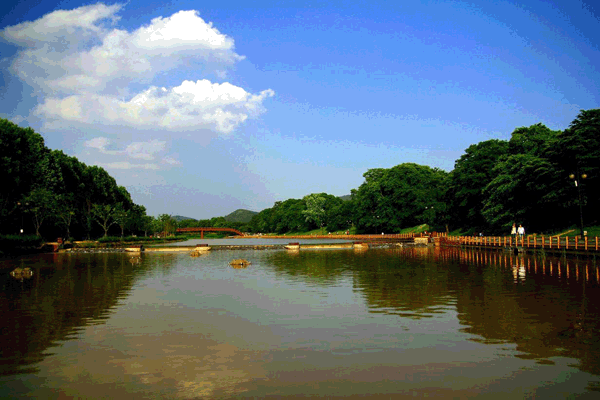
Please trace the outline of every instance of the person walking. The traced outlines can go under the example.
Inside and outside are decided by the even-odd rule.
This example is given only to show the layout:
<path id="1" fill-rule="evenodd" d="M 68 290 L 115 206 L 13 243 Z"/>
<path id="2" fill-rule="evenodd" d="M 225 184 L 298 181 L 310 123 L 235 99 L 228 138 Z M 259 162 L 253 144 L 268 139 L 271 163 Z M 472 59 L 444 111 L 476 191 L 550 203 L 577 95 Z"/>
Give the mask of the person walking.
<path id="1" fill-rule="evenodd" d="M 524 227 L 520 224 L 518 229 L 517 232 L 522 242 L 523 238 L 523 237 L 525 233 L 525 231 Z"/>
<path id="2" fill-rule="evenodd" d="M 514 238 L 516 238 L 517 232 L 516 224 L 514 222 L 511 229 L 511 236 Z"/>

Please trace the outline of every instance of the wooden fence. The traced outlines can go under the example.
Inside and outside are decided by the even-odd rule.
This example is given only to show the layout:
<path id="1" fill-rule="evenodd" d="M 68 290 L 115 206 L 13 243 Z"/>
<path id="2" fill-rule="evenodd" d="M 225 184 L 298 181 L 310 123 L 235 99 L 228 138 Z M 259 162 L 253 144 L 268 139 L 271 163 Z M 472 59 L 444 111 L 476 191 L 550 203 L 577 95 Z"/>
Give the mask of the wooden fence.
<path id="1" fill-rule="evenodd" d="M 594 237 L 590 238 L 586 236 L 582 239 L 578 236 L 571 237 L 547 236 L 534 236 L 530 235 L 525 237 L 510 237 L 504 236 L 500 237 L 488 236 L 481 237 L 477 236 L 440 237 L 440 244 L 453 245 L 464 245 L 490 247 L 513 247 L 549 249 L 560 250 L 558 249 L 571 250 L 598 251 L 600 247 L 599 237 Z"/>

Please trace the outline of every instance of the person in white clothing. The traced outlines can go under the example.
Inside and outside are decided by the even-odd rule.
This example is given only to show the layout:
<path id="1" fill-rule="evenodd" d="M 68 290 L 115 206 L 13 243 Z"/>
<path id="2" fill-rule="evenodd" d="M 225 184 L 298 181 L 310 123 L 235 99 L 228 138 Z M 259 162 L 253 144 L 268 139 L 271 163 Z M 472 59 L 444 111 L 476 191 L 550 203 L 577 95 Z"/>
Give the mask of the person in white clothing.
<path id="1" fill-rule="evenodd" d="M 523 226 L 521 225 L 519 225 L 517 232 L 520 238 L 522 239 L 525 233 L 525 230 Z"/>

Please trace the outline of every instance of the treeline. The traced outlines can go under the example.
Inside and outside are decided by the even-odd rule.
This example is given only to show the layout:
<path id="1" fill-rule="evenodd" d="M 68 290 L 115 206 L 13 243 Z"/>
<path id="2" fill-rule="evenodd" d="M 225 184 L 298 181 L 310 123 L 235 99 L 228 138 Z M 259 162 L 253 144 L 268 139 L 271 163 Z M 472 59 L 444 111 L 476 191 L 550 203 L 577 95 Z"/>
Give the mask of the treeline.
<path id="1" fill-rule="evenodd" d="M 33 233 L 49 238 L 57 237 L 94 238 L 107 235 L 146 234 L 156 232 L 173 233 L 177 227 L 213 226 L 234 228 L 243 231 L 273 233 L 305 232 L 317 229 L 328 231 L 354 230 L 360 233 L 395 233 L 404 228 L 425 224 L 438 231 L 484 232 L 488 234 L 506 234 L 513 223 L 524 225 L 529 232 L 551 232 L 578 224 L 583 214 L 587 226 L 597 224 L 600 211 L 600 108 L 581 112 L 564 131 L 554 131 L 541 124 L 517 128 L 508 141 L 493 139 L 471 145 L 457 161 L 451 172 L 412 163 L 404 163 L 388 169 L 380 168 L 368 170 L 360 187 L 353 189 L 348 201 L 326 193 L 313 193 L 302 198 L 276 202 L 274 206 L 255 215 L 249 223 L 227 221 L 223 216 L 206 220 L 186 220 L 178 222 L 171 216 L 164 214 L 156 218 L 147 215 L 144 206 L 134 204 L 128 192 L 100 167 L 86 165 L 60 151 L 46 149 L 42 137 L 29 128 L 24 129 L 6 120 L 0 120 L 0 165 L 5 181 L 0 196 L 0 234 Z"/>
<path id="2" fill-rule="evenodd" d="M 38 235 L 52 240 L 58 237 L 84 239 L 106 236 L 110 233 L 119 235 L 144 233 L 159 226 L 159 221 L 146 215 L 145 207 L 134 203 L 128 191 L 117 183 L 103 168 L 84 164 L 74 157 L 68 156 L 61 151 L 48 149 L 44 143 L 44 139 L 30 128 L 22 128 L 4 119 L 0 119 L 0 170 L 3 176 L 3 185 L 0 197 L 0 233 L 6 235 Z"/>
<path id="3" fill-rule="evenodd" d="M 301 199 L 291 199 L 280 202 L 254 216 L 247 229 L 253 232 L 301 232 L 321 228 L 331 232 L 353 228 L 360 233 L 393 233 L 407 227 L 425 224 L 438 231 L 484 232 L 488 234 L 507 234 L 512 224 L 523 224 L 529 232 L 551 232 L 579 224 L 583 214 L 587 225 L 597 225 L 600 212 L 600 108 L 581 112 L 565 131 L 554 131 L 541 124 L 516 129 L 508 141 L 493 139 L 469 146 L 450 172 L 411 163 L 404 163 L 388 169 L 370 169 L 363 175 L 365 180 L 360 187 L 351 191 L 352 195 L 349 202 L 325 193 L 311 194 Z"/>

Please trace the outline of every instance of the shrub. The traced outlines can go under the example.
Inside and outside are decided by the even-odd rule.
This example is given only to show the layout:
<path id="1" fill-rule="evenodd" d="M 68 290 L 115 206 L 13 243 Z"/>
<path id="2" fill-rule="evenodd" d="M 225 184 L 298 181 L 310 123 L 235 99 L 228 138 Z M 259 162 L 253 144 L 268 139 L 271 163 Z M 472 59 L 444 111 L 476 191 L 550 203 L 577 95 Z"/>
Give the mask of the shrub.
<path id="1" fill-rule="evenodd" d="M 43 241 L 41 237 L 34 235 L 0 235 L 0 248 L 7 249 L 18 247 L 40 247 Z"/>

